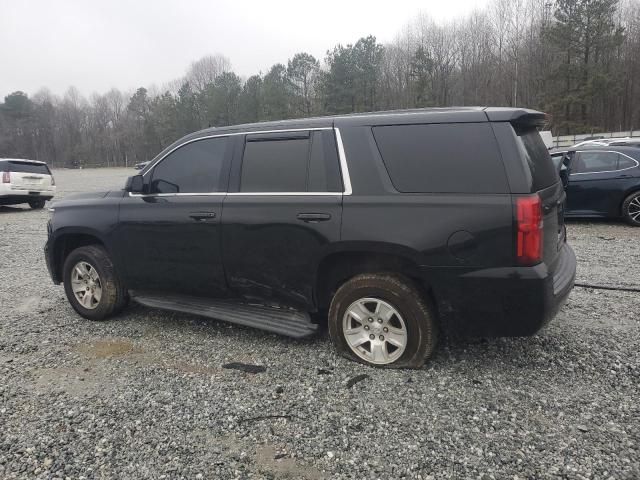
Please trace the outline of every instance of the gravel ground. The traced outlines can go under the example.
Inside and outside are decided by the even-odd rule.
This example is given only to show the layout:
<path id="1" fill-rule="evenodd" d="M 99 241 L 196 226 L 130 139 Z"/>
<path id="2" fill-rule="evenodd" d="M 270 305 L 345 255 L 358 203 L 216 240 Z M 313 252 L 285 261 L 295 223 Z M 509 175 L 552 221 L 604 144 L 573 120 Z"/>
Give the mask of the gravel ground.
<path id="1" fill-rule="evenodd" d="M 48 212 L 0 206 L 0 478 L 290 478 L 295 479 L 486 478 L 640 478 L 640 293 L 576 288 L 556 320 L 536 337 L 522 339 L 444 340 L 432 361 L 420 371 L 378 370 L 337 357 L 325 336 L 302 342 L 188 315 L 168 313 L 132 305 L 116 320 L 95 324 L 79 318 L 67 303 L 61 287 L 50 284 L 42 254 Z M 569 237 L 579 259 L 579 282 L 640 287 L 640 230 L 617 223 L 570 222 Z M 118 187 L 132 169 L 55 171 L 60 193 Z M 254 374 L 221 368 L 230 361 L 266 366 L 266 371 Z M 359 375 L 365 377 L 354 385 L 349 380 Z"/>

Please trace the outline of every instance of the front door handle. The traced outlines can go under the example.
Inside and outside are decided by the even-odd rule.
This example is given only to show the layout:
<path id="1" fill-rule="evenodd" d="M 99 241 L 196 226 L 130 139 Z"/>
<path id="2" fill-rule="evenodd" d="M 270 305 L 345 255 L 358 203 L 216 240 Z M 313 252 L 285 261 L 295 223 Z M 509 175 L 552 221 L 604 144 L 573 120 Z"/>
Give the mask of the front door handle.
<path id="1" fill-rule="evenodd" d="M 189 217 L 197 221 L 200 221 L 212 219 L 216 218 L 216 213 L 214 212 L 193 212 L 191 213 L 190 213 Z"/>
<path id="2" fill-rule="evenodd" d="M 314 223 L 322 221 L 327 221 L 331 219 L 331 215 L 327 213 L 300 213 L 297 215 L 297 219 L 303 221 L 307 223 Z"/>

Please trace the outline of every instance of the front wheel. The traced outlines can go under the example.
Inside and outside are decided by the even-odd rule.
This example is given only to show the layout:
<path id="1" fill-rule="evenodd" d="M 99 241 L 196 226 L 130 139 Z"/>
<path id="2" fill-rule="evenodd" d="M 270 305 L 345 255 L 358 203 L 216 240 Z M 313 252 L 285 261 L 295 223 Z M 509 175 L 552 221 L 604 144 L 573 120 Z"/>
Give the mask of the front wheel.
<path id="1" fill-rule="evenodd" d="M 31 209 L 38 210 L 44 208 L 45 204 L 45 200 L 43 199 L 33 199 L 35 200 L 30 200 L 28 203 Z"/>
<path id="2" fill-rule="evenodd" d="M 330 336 L 337 349 L 343 356 L 369 365 L 399 368 L 420 368 L 434 350 L 437 338 L 437 329 L 435 317 L 426 301 L 412 282 L 403 276 L 392 274 L 363 274 L 350 279 L 339 288 L 331 303 L 328 319 Z"/>
<path id="3" fill-rule="evenodd" d="M 107 253 L 103 247 L 98 245 L 88 245 L 73 250 L 66 258 L 63 269 L 63 280 L 66 296 L 73 308 L 82 316 L 90 320 L 104 320 L 118 313 L 127 303 L 128 295 L 116 273 L 113 265 Z"/>
<path id="4" fill-rule="evenodd" d="M 623 203 L 622 212 L 625 219 L 629 224 L 635 226 L 640 227 L 640 192 L 635 192 L 627 197 Z"/>

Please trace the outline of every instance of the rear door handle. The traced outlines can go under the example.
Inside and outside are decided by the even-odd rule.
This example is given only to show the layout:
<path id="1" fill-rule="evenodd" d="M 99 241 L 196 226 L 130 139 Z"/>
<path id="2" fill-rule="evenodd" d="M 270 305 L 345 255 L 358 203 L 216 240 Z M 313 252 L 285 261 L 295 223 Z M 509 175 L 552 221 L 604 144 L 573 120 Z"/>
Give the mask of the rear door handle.
<path id="1" fill-rule="evenodd" d="M 214 212 L 194 212 L 190 213 L 189 217 L 197 221 L 201 221 L 216 218 L 216 213 Z"/>
<path id="2" fill-rule="evenodd" d="M 331 219 L 331 215 L 327 213 L 300 213 L 297 215 L 297 219 L 303 221 L 307 223 L 314 223 L 322 221 L 327 221 Z"/>
<path id="3" fill-rule="evenodd" d="M 626 174 L 622 174 L 615 178 L 621 179 L 624 178 L 631 178 L 634 176 Z"/>

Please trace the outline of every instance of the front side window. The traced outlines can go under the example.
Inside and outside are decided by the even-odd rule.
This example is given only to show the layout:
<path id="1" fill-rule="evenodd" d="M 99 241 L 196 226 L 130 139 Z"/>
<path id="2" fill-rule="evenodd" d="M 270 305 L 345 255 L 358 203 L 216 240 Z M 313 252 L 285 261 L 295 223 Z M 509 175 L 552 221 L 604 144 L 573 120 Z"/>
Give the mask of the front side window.
<path id="1" fill-rule="evenodd" d="M 221 181 L 221 172 L 229 142 L 228 137 L 220 137 L 198 140 L 187 144 L 172 152 L 153 168 L 150 189 L 150 194 L 204 193 L 220 192 L 222 188 Z"/>
<path id="2" fill-rule="evenodd" d="M 614 152 L 600 151 L 592 151 L 590 152 L 579 152 L 571 167 L 571 173 L 593 173 L 611 171 L 617 170 L 618 166 L 618 154 Z"/>

